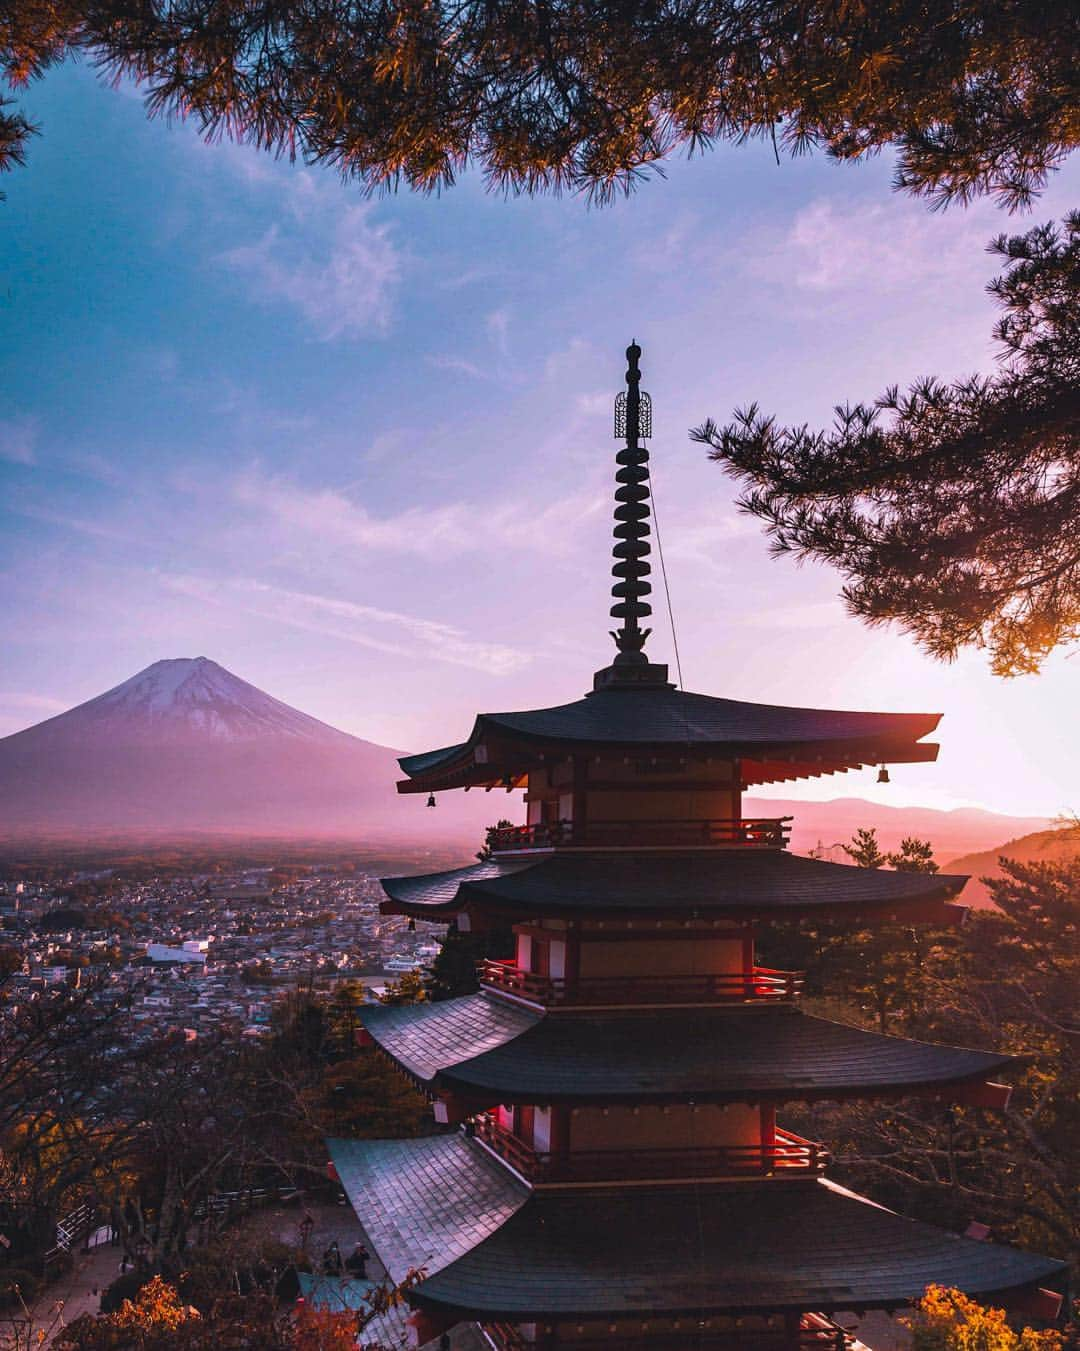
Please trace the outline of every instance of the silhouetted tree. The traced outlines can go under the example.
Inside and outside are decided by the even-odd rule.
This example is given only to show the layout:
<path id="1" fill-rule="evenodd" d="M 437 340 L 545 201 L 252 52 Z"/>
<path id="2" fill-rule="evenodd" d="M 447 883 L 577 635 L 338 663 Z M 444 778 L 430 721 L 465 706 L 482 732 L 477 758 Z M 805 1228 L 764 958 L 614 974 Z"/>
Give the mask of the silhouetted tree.
<path id="1" fill-rule="evenodd" d="M 841 591 L 850 612 L 872 624 L 896 621 L 935 657 L 951 661 L 967 645 L 988 650 L 995 674 L 1035 672 L 1052 648 L 1080 637 L 1080 213 L 1073 213 L 1060 230 L 1050 223 L 1015 237 L 1000 236 L 990 246 L 1007 268 L 988 288 L 1004 311 L 993 332 L 1002 349 L 1002 368 L 996 375 L 948 384 L 927 378 L 902 396 L 894 386 L 871 405 L 839 406 L 830 431 L 781 426 L 752 404 L 722 428 L 710 420 L 690 434 L 747 487 L 739 506 L 765 521 L 773 552 L 831 563 L 848 580 Z"/>
<path id="2" fill-rule="evenodd" d="M 515 946 L 514 934 L 507 927 L 463 933 L 455 929 L 448 932 L 442 940 L 439 951 L 427 973 L 425 984 L 429 999 L 436 1002 L 473 993 L 479 989 L 477 966 L 485 959 L 508 959 L 513 957 Z"/>
<path id="3" fill-rule="evenodd" d="M 497 186 L 520 192 L 579 187 L 600 195 L 625 188 L 675 150 L 762 137 L 793 154 L 818 145 L 839 160 L 855 160 L 895 145 L 898 187 L 945 202 L 991 192 L 1011 207 L 1025 202 L 1076 142 L 1080 21 L 1073 6 L 1008 0 L 941 0 L 927 7 L 894 0 L 855 4 L 661 0 L 647 5 L 566 0 L 496 5 L 322 0 L 161 0 L 1 0 L 0 62 L 12 85 L 22 84 L 72 54 L 82 53 L 110 76 L 142 81 L 150 113 L 192 118 L 208 137 L 226 134 L 334 166 L 369 185 L 403 182 L 421 189 L 446 187 L 470 160 Z M 31 130 L 20 114 L 0 108 L 0 165 L 20 162 Z"/>
<path id="4" fill-rule="evenodd" d="M 932 874 L 939 871 L 939 865 L 933 860 L 933 849 L 930 842 L 913 837 L 906 837 L 902 839 L 899 851 L 889 852 L 886 858 L 893 869 L 900 871 L 926 873 Z"/>
<path id="5" fill-rule="evenodd" d="M 877 841 L 876 828 L 858 828 L 850 843 L 841 845 L 842 849 L 858 867 L 874 869 L 882 867 L 887 860 Z"/>
<path id="6" fill-rule="evenodd" d="M 1080 980 L 1080 860 L 1026 865 L 1002 858 L 1003 877 L 986 880 L 997 909 L 975 912 L 951 950 L 929 954 L 923 977 L 924 993 L 915 1034 L 935 1040 L 1021 1054 L 1028 1059 L 1011 1072 L 1016 1085 L 1009 1107 L 1002 1111 L 895 1104 L 887 1113 L 854 1111 L 854 1151 L 868 1176 L 893 1183 L 897 1204 L 965 1222 L 973 1217 L 991 1224 L 998 1237 L 1076 1260 L 1080 1254 L 1080 1197 L 1075 1184 L 1080 1171 L 1080 1025 L 1075 996 Z"/>

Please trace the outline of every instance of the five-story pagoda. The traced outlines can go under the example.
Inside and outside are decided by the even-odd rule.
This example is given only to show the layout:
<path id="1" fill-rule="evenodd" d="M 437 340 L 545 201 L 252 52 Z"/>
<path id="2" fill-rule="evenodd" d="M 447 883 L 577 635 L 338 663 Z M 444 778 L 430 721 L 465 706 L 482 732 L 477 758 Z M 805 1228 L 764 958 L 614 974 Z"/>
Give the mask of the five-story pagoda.
<path id="1" fill-rule="evenodd" d="M 479 716 L 465 742 L 404 760 L 401 792 L 427 794 L 463 787 L 524 788 L 528 822 L 496 834 L 491 861 L 436 875 L 385 879 L 385 912 L 455 923 L 462 931 L 513 925 L 515 960 L 484 964 L 479 993 L 441 1003 L 367 1010 L 366 1033 L 430 1096 L 447 1133 L 411 1141 L 331 1141 L 335 1170 L 393 1279 L 424 1268 L 409 1297 L 420 1342 L 464 1320 L 477 1321 L 495 1348 L 757 1349 L 846 1345 L 832 1313 L 902 1306 L 935 1281 L 973 1295 L 1020 1299 L 1063 1270 L 1061 1263 L 941 1231 L 886 1210 L 827 1181 L 825 1148 L 786 1131 L 777 1118 L 785 1102 L 933 1095 L 955 1103 L 997 1106 L 1007 1091 L 991 1079 L 1010 1057 L 875 1034 L 802 1013 L 799 974 L 757 966 L 754 931 L 771 922 L 813 916 L 857 922 L 949 923 L 963 912 L 952 901 L 966 878 L 862 869 L 792 855 L 785 850 L 786 821 L 742 818 L 741 793 L 750 786 L 877 764 L 934 760 L 936 715 L 843 712 L 745 703 L 680 691 L 645 654 L 649 600 L 648 396 L 639 390 L 638 347 L 629 347 L 626 393 L 619 396 L 613 585 L 616 656 L 583 699 L 554 708 Z"/>

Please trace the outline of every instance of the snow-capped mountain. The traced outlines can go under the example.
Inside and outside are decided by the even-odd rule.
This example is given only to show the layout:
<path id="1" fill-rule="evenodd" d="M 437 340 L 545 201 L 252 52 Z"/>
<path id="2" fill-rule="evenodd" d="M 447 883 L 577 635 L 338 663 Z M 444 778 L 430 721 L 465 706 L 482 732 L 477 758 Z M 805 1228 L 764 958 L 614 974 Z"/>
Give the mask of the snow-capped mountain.
<path id="1" fill-rule="evenodd" d="M 37 734 L 88 739 L 121 737 L 125 741 L 173 740 L 193 737 L 214 741 L 251 741 L 275 737 L 370 746 L 276 699 L 205 657 L 160 660 L 103 694 L 30 730 Z"/>
<path id="2" fill-rule="evenodd" d="M 153 832 L 278 835 L 302 838 L 325 836 L 371 841 L 479 841 L 490 809 L 474 796 L 427 813 L 422 797 L 397 795 L 397 751 L 349 735 L 276 699 L 206 657 L 160 660 L 100 696 L 0 741 L 0 837 Z"/>

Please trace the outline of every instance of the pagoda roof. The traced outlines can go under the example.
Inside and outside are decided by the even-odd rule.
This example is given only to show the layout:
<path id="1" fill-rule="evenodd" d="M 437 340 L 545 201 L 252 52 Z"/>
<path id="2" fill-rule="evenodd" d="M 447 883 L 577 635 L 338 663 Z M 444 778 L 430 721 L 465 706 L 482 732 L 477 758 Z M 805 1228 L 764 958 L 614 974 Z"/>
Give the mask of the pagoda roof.
<path id="1" fill-rule="evenodd" d="M 327 1140 L 327 1145 L 338 1177 L 392 1281 L 400 1284 L 411 1271 L 424 1267 L 430 1274 L 463 1255 L 494 1232 L 529 1198 L 529 1189 L 485 1151 L 458 1133 L 407 1140 Z"/>
<path id="2" fill-rule="evenodd" d="M 471 906 L 512 913 L 578 918 L 596 914 L 708 914 L 741 916 L 837 912 L 905 910 L 920 903 L 943 902 L 961 891 L 967 876 L 868 869 L 795 855 L 776 849 L 737 848 L 712 850 L 537 851 L 533 857 L 513 856 L 433 874 L 381 879 L 389 900 L 382 905 L 383 911 L 426 917 L 455 914 Z"/>
<path id="3" fill-rule="evenodd" d="M 891 1095 L 984 1081 L 1016 1061 L 1012 1056 L 893 1037 L 807 1015 L 790 1006 L 745 1009 L 687 1008 L 544 1014 L 481 992 L 441 1003 L 363 1009 L 362 1022 L 381 1049 L 431 1092 L 448 1091 L 481 1102 L 643 1103 L 668 1101 L 729 1102 Z"/>
<path id="4" fill-rule="evenodd" d="M 900 1307 L 937 1281 L 976 1296 L 995 1295 L 1061 1277 L 1065 1263 L 953 1234 L 896 1214 L 827 1182 L 724 1184 L 528 1193 L 477 1144 L 457 1135 L 422 1140 L 329 1142 L 340 1180 L 392 1276 L 400 1281 L 411 1268 L 426 1267 L 426 1276 L 406 1296 L 415 1305 L 456 1316 L 512 1322 L 567 1318 L 622 1318 Z"/>
<path id="5" fill-rule="evenodd" d="M 743 777 L 747 783 L 803 776 L 883 761 L 895 763 L 936 759 L 937 745 L 916 743 L 935 729 L 942 715 L 816 709 L 746 702 L 678 690 L 666 682 L 641 687 L 613 685 L 594 690 L 579 700 L 545 709 L 479 714 L 467 741 L 399 760 L 410 781 L 399 785 L 400 791 L 426 791 L 488 781 L 549 749 L 578 750 L 623 747 L 636 751 L 709 754 L 748 760 Z M 798 762 L 787 769 L 773 761 Z"/>

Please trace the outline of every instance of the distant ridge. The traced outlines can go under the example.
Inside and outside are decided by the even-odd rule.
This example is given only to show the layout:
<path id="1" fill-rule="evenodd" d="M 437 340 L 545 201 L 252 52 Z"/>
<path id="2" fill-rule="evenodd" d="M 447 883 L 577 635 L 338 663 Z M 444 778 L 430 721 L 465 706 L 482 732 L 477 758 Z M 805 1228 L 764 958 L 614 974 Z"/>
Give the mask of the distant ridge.
<path id="1" fill-rule="evenodd" d="M 9 838 L 143 835 L 149 833 L 276 836 L 390 841 L 479 842 L 494 805 L 477 799 L 440 803 L 439 812 L 426 812 L 422 798 L 396 794 L 398 751 L 349 735 L 278 700 L 206 657 L 159 660 L 100 696 L 0 741 L 0 835 Z"/>
<path id="2" fill-rule="evenodd" d="M 917 807 L 896 807 L 857 798 L 839 798 L 821 802 L 745 797 L 744 816 L 794 815 L 791 846 L 796 852 L 807 853 L 821 846 L 824 857 L 843 863 L 848 860 L 839 846 L 849 841 L 858 828 L 875 828 L 881 849 L 895 851 L 904 835 L 930 840 L 939 866 L 958 855 L 972 854 L 995 847 L 1001 840 L 1045 829 L 1051 824 L 1049 818 L 1009 816 L 975 808 L 945 810 Z M 966 872 L 967 868 L 949 867 L 953 871 Z"/>

